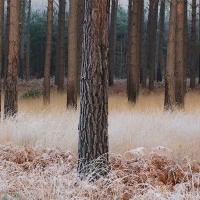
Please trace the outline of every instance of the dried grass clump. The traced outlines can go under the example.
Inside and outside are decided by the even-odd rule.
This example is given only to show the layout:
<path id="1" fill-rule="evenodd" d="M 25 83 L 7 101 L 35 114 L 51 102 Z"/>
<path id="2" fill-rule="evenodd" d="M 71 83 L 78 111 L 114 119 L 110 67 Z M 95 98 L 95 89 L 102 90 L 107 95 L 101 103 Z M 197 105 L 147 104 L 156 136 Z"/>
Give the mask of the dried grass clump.
<path id="1" fill-rule="evenodd" d="M 139 148 L 126 153 L 126 159 L 119 155 L 115 154 L 110 155 L 109 173 L 108 177 L 104 178 L 103 177 L 96 181 L 90 182 L 87 180 L 81 181 L 77 176 L 76 170 L 77 160 L 75 156 L 69 152 L 61 149 L 46 149 L 42 151 L 37 151 L 31 148 L 20 147 L 10 144 L 5 145 L 0 145 L 0 198 L 6 197 L 20 199 L 124 199 L 175 199 L 198 199 L 200 196 L 199 192 L 200 186 L 200 163 L 196 161 L 191 161 L 187 158 L 180 164 L 168 158 L 163 152 L 168 152 L 168 149 L 161 147 L 156 148 L 147 153 L 144 148 Z"/>

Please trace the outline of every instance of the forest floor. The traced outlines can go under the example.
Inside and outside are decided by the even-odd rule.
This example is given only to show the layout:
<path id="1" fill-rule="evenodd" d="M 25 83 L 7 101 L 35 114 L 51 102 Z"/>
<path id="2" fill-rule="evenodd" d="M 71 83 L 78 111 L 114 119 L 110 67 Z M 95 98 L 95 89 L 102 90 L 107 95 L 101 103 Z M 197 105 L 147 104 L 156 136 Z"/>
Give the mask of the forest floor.
<path id="1" fill-rule="evenodd" d="M 155 93 L 150 93 L 145 89 L 141 89 L 137 105 L 132 105 L 127 102 L 126 93 L 126 83 L 123 79 L 115 81 L 115 85 L 109 89 L 109 176 L 90 183 L 88 180 L 81 181 L 77 176 L 76 170 L 77 160 L 76 156 L 78 139 L 77 129 L 78 123 L 79 111 L 66 110 L 66 94 L 61 95 L 57 95 L 52 79 L 51 106 L 44 108 L 42 104 L 42 98 L 32 99 L 19 99 L 19 112 L 18 116 L 2 121 L 0 128 L 0 199 L 96 199 L 142 199 L 171 199 L 189 199 L 194 200 L 200 199 L 200 159 L 199 146 L 200 136 L 199 132 L 200 128 L 200 94 L 199 85 L 195 91 L 187 90 L 185 110 L 172 113 L 167 112 L 163 112 L 164 88 L 164 84 L 160 83 L 156 84 Z M 42 80 L 32 80 L 27 83 L 22 81 L 19 84 L 20 96 L 29 89 L 33 89 L 42 90 Z"/>

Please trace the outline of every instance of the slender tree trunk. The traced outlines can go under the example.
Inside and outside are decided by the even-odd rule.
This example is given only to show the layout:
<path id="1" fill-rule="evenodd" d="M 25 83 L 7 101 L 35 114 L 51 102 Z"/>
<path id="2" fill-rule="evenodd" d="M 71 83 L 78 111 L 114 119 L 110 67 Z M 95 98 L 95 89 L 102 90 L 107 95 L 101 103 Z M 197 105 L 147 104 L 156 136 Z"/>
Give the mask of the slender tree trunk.
<path id="1" fill-rule="evenodd" d="M 176 43 L 175 45 L 176 37 L 176 22 L 177 24 L 176 17 L 176 11 L 177 13 L 176 4 L 177 4 L 176 0 L 172 0 L 170 6 L 170 14 L 169 31 L 167 47 L 166 69 L 165 80 L 165 94 L 164 109 L 167 110 L 174 110 L 176 104 L 175 99 L 175 80 L 174 76 L 175 72 L 175 53 Z"/>
<path id="2" fill-rule="evenodd" d="M 27 25 L 27 40 L 26 55 L 26 74 L 25 78 L 26 76 L 26 81 L 30 80 L 29 79 L 30 69 L 30 22 L 31 18 L 30 20 L 31 16 L 31 0 L 29 0 L 28 12 Z"/>
<path id="3" fill-rule="evenodd" d="M 58 63 L 59 61 L 58 68 L 58 77 L 57 90 L 59 93 L 63 93 L 64 91 L 64 86 L 65 68 L 65 35 L 65 12 L 66 0 L 59 0 L 59 8 L 60 18 L 59 39 L 59 43 L 58 41 L 59 47 L 59 52 Z"/>
<path id="4" fill-rule="evenodd" d="M 140 77 L 140 83 L 142 83 L 143 76 L 143 72 L 145 61 L 145 36 L 144 21 L 144 0 L 141 0 L 140 12 L 141 16 L 140 26 L 141 34 L 140 32 L 141 37 L 141 41 L 140 56 L 140 67 L 141 71 L 140 75 L 141 79 Z"/>
<path id="5" fill-rule="evenodd" d="M 91 180 L 99 178 L 101 176 L 107 175 L 108 171 L 108 95 L 107 91 L 108 87 L 108 54 L 108 30 L 109 16 L 110 0 L 87 0 L 85 5 L 84 26 L 83 32 L 84 36 L 83 45 L 83 61 L 81 73 L 80 109 L 79 132 L 78 157 L 78 173 L 81 178 L 83 178 L 89 175 Z M 95 165 L 89 165 L 93 161 L 95 161 Z"/>
<path id="6" fill-rule="evenodd" d="M 184 0 L 177 0 L 177 21 L 176 46 L 176 77 L 175 90 L 175 94 L 176 104 L 178 108 L 183 109 L 184 107 L 184 66 Z"/>
<path id="7" fill-rule="evenodd" d="M 9 44 L 9 40 L 10 24 L 10 0 L 7 0 L 7 9 L 6 24 L 6 43 L 5 54 L 4 69 L 4 79 L 6 80 L 7 74 L 8 60 Z M 6 81 L 4 81 L 4 89 L 5 87 L 5 83 Z"/>
<path id="8" fill-rule="evenodd" d="M 70 0 L 69 19 L 68 39 L 68 69 L 67 88 L 67 107 L 70 108 L 77 108 L 77 0 Z"/>
<path id="9" fill-rule="evenodd" d="M 24 41 L 25 33 L 25 12 L 26 4 L 26 0 L 21 0 L 21 24 L 20 29 L 21 27 L 20 38 L 20 65 L 19 76 L 23 78 L 24 74 L 24 64 L 25 66 L 24 61 L 24 43 L 25 39 Z"/>
<path id="10" fill-rule="evenodd" d="M 7 75 L 5 83 L 5 96 L 4 111 L 5 117 L 10 116 L 14 116 L 18 111 L 18 76 L 19 56 L 20 35 L 20 0 L 12 0 L 10 3 L 10 22 L 9 41 L 9 45 L 8 50 L 9 48 L 8 56 L 8 60 Z"/>
<path id="11" fill-rule="evenodd" d="M 196 72 L 195 68 L 196 62 L 196 0 L 192 0 L 192 19 L 191 36 L 191 65 L 190 82 L 190 86 L 193 90 L 195 88 L 195 84 Z"/>
<path id="12" fill-rule="evenodd" d="M 3 35 L 4 19 L 4 0 L 2 1 L 0 1 L 0 119 L 1 117 L 1 99 L 2 87 L 1 83 L 2 73 L 3 59 L 2 54 L 3 56 L 2 48 L 3 50 Z"/>
<path id="13" fill-rule="evenodd" d="M 187 56 L 188 58 L 187 54 L 188 56 L 188 24 L 187 9 L 187 0 L 185 0 L 184 9 L 184 26 L 185 24 L 184 29 L 184 60 L 185 58 L 184 63 L 184 91 L 186 95 L 186 86 L 187 82 L 186 84 L 187 78 L 186 72 L 187 70 L 188 60 Z"/>
<path id="14" fill-rule="evenodd" d="M 149 70 L 149 90 L 152 91 L 154 90 L 155 71 L 155 64 L 156 48 L 156 42 L 157 28 L 157 24 L 158 8 L 158 1 L 155 1 L 153 5 L 153 13 L 151 21 L 152 21 L 152 25 L 150 31 L 151 38 L 150 39 L 150 60 L 149 65 L 150 63 Z M 153 0 L 149 0 L 151 1 Z"/>
<path id="15" fill-rule="evenodd" d="M 50 104 L 50 71 L 51 63 L 52 47 L 52 43 L 53 25 L 53 0 L 48 0 L 48 8 L 47 25 L 47 34 L 46 51 L 45 59 L 44 76 L 44 89 L 43 98 L 43 102 L 46 106 L 46 104 Z"/>
<path id="16" fill-rule="evenodd" d="M 165 14 L 165 0 L 164 0 L 161 2 L 160 11 L 160 18 L 159 35 L 159 45 L 158 60 L 157 77 L 157 82 L 161 82 L 162 80 L 162 74 L 163 58 L 163 51 L 164 35 L 164 30 Z"/>
<path id="17" fill-rule="evenodd" d="M 113 84 L 114 71 L 115 65 L 116 43 L 116 28 L 117 16 L 118 0 L 112 0 L 112 5 L 111 16 L 111 20 L 109 36 L 109 86 L 112 86 Z"/>
<path id="18" fill-rule="evenodd" d="M 145 56 L 142 75 L 142 87 L 145 87 L 146 89 L 147 74 L 147 70 L 149 63 L 150 59 L 149 54 L 150 56 L 150 42 L 152 38 L 151 39 L 152 26 L 153 10 L 153 0 L 149 0 L 149 8 L 148 21 L 147 28 L 146 39 Z"/>
<path id="19" fill-rule="evenodd" d="M 59 66 L 59 49 L 60 51 L 59 47 L 60 47 L 59 43 L 59 39 L 60 25 L 61 10 L 60 8 L 62 7 L 59 6 L 58 16 L 58 20 L 57 24 L 58 22 L 57 29 L 57 36 L 56 51 L 56 61 L 55 76 L 55 85 L 59 84 L 58 83 L 58 74 L 59 68 L 58 70 Z"/>
<path id="20" fill-rule="evenodd" d="M 200 85 L 200 8 L 199 10 L 199 71 L 198 69 L 199 74 L 199 78 L 198 82 Z M 200 7 L 200 0 L 199 1 L 199 9 Z"/>
<path id="21" fill-rule="evenodd" d="M 133 0 L 129 0 L 128 11 L 128 41 L 131 41 L 131 37 L 132 23 L 132 12 Z M 128 42 L 128 46 L 127 61 L 127 67 L 128 65 L 127 74 L 127 96 L 129 93 L 129 85 L 130 79 L 129 81 L 130 67 L 131 49 L 131 42 Z"/>
<path id="22" fill-rule="evenodd" d="M 133 0 L 133 5 L 132 16 L 131 23 L 132 21 L 131 34 L 131 41 L 128 41 L 131 43 L 130 52 L 129 51 L 130 57 L 130 61 L 129 72 L 128 77 L 129 75 L 128 81 L 129 79 L 128 85 L 129 83 L 128 90 L 128 101 L 135 103 L 138 95 L 139 79 L 139 55 L 140 51 L 139 44 L 140 46 L 139 39 L 140 35 L 139 24 L 139 20 L 140 20 L 139 16 L 140 12 L 139 7 L 139 0 Z"/>
<path id="23" fill-rule="evenodd" d="M 78 0 L 78 4 L 77 17 L 78 15 L 77 24 L 77 48 L 78 46 L 77 51 L 77 58 L 78 62 L 77 67 L 78 67 L 77 71 L 78 75 L 77 80 L 77 92 L 79 96 L 80 90 L 80 77 L 81 73 L 82 57 L 82 50 L 83 34 L 83 29 L 84 15 L 85 5 L 85 1 L 83 0 Z"/>

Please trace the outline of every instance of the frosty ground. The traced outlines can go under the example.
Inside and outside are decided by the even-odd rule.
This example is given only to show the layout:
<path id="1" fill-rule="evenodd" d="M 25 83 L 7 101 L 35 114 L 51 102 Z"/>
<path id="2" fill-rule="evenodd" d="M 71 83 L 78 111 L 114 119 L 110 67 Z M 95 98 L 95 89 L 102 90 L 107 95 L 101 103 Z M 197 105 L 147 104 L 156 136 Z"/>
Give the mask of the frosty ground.
<path id="1" fill-rule="evenodd" d="M 51 101 L 51 107 L 42 108 L 42 98 L 34 99 L 19 99 L 19 115 L 14 119 L 7 119 L 3 121 L 0 127 L 0 159 L 0 196 L 9 199 L 200 199 L 199 189 L 200 183 L 200 159 L 199 146 L 200 136 L 199 132 L 200 128 L 200 93 L 198 89 L 194 91 L 188 91 L 186 98 L 186 106 L 185 111 L 178 111 L 174 113 L 163 112 L 164 90 L 163 83 L 156 84 L 156 92 L 150 93 L 144 89 L 141 90 L 141 94 L 136 105 L 132 105 L 127 102 L 126 93 L 126 84 L 124 80 L 117 80 L 114 87 L 109 88 L 109 152 L 110 161 L 109 168 L 110 170 L 108 178 L 102 178 L 96 182 L 90 184 L 87 180 L 80 181 L 76 173 L 78 134 L 77 128 L 78 124 L 79 111 L 66 110 L 66 94 L 57 96 L 56 89 L 52 84 Z M 20 95 L 31 88 L 42 89 L 42 80 L 33 80 L 27 83 L 20 81 Z"/>

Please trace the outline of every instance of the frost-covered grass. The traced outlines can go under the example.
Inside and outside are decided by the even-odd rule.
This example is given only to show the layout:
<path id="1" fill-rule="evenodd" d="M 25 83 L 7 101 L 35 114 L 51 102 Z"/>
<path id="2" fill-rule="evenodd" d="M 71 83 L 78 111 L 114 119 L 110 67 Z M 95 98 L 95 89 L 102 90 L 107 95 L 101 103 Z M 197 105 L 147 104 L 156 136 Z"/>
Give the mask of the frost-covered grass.
<path id="1" fill-rule="evenodd" d="M 118 199 L 189 199 L 193 200 L 200 198 L 199 188 L 200 176 L 200 167 L 199 162 L 194 171 L 192 160 L 200 160 L 199 146 L 200 138 L 200 96 L 198 92 L 187 94 L 185 111 L 178 111 L 173 113 L 163 112 L 163 100 L 164 98 L 162 93 L 146 95 L 140 95 L 137 105 L 132 105 L 128 103 L 125 94 L 111 95 L 109 98 L 109 148 L 111 160 L 111 170 L 109 175 L 109 179 L 102 179 L 95 183 L 81 182 L 76 176 L 76 158 L 66 151 L 72 152 L 76 156 L 77 152 L 78 136 L 78 125 L 79 111 L 66 110 L 66 95 L 58 95 L 52 91 L 51 106 L 44 108 L 42 104 L 42 98 L 31 100 L 19 99 L 19 115 L 14 119 L 7 119 L 3 121 L 0 126 L 0 143 L 4 146 L 0 146 L 0 196 L 1 198 L 7 194 L 20 199 Z M 167 157 L 162 157 L 153 162 L 153 154 L 147 152 L 156 147 L 162 150 Z M 135 168 L 127 172 L 131 164 L 124 159 L 130 159 L 134 162 Z M 146 149 L 144 153 L 134 151 L 129 151 L 143 146 Z M 170 182 L 163 185 L 162 175 L 167 169 L 166 180 Z M 159 168 L 156 163 L 164 162 L 167 158 L 166 164 L 163 168 Z M 132 152 L 136 155 L 142 155 L 138 158 L 132 158 Z M 34 158 L 27 157 L 29 150 Z M 141 173 L 133 170 L 142 168 Z M 185 166 L 182 165 L 182 161 L 185 156 Z M 20 156 L 26 160 L 18 161 Z M 173 180 L 180 180 L 175 184 Z M 127 181 L 127 176 L 132 179 Z M 6 143 L 12 143 L 11 147 Z M 182 175 L 178 174 L 181 170 Z M 11 154 L 7 155 L 11 150 Z M 117 164 L 118 168 L 114 167 Z"/>
<path id="2" fill-rule="evenodd" d="M 163 112 L 163 95 L 157 95 L 141 96 L 139 99 L 138 104 L 134 106 L 129 104 L 126 99 L 126 96 L 121 95 L 111 96 L 109 102 L 109 134 L 110 152 L 119 153 L 122 155 L 128 150 L 140 147 L 144 147 L 148 150 L 157 146 L 163 146 L 171 149 L 173 153 L 172 156 L 177 159 L 181 159 L 186 156 L 188 156 L 193 159 L 200 159 L 199 147 L 200 135 L 200 105 L 197 104 L 200 102 L 200 95 L 191 94 L 187 98 L 185 111 L 178 111 L 174 113 Z M 11 142 L 17 145 L 27 146 L 35 148 L 51 148 L 60 147 L 72 151 L 75 155 L 77 151 L 79 109 L 78 111 L 66 110 L 66 95 L 59 96 L 53 94 L 50 108 L 44 108 L 42 104 L 42 99 L 30 100 L 19 100 L 19 115 L 14 119 L 5 120 L 0 127 L 0 143 Z"/>

